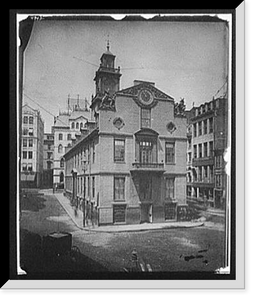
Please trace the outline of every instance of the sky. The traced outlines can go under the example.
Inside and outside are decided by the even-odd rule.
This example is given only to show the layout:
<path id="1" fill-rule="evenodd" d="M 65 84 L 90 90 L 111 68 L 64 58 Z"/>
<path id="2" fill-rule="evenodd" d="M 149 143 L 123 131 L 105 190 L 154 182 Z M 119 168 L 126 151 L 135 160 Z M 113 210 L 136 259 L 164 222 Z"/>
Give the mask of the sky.
<path id="1" fill-rule="evenodd" d="M 45 132 L 50 132 L 53 124 L 53 116 L 58 116 L 59 112 L 67 109 L 68 94 L 72 98 L 77 98 L 78 93 L 80 99 L 88 98 L 89 103 L 95 92 L 94 76 L 99 66 L 101 56 L 106 50 L 107 40 L 109 40 L 111 52 L 116 55 L 115 66 L 120 66 L 121 71 L 120 88 L 123 89 L 133 85 L 133 80 L 144 80 L 154 82 L 156 87 L 172 97 L 177 101 L 184 97 L 187 109 L 205 102 L 211 101 L 213 97 L 225 82 L 228 68 L 228 30 L 223 22 L 194 22 L 108 21 L 44 20 L 35 21 L 29 42 L 24 54 L 24 71 L 23 102 L 40 111 L 45 124 Z M 221 90 L 217 96 L 221 96 L 225 91 Z"/>

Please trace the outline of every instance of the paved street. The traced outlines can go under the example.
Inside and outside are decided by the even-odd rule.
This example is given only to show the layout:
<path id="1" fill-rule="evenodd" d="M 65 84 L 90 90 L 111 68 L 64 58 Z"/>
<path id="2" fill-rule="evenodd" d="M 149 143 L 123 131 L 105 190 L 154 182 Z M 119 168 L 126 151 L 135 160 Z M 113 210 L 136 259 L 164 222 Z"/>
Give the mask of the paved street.
<path id="1" fill-rule="evenodd" d="M 128 270 L 133 266 L 132 261 L 132 251 L 136 249 L 139 261 L 146 270 L 152 269 L 153 272 L 201 271 L 213 271 L 223 265 L 224 257 L 224 232 L 221 226 L 206 226 L 194 228 L 171 229 L 136 232 L 115 232 L 117 233 L 87 231 L 79 229 L 73 222 L 54 195 L 41 193 L 41 195 L 36 195 L 30 200 L 23 200 L 21 204 L 22 211 L 20 223 L 21 229 L 43 236 L 56 231 L 64 231 L 72 234 L 72 244 L 77 246 L 86 260 L 86 264 L 90 264 L 90 268 L 84 268 L 84 272 L 104 272 L 102 271 L 118 272 Z"/>

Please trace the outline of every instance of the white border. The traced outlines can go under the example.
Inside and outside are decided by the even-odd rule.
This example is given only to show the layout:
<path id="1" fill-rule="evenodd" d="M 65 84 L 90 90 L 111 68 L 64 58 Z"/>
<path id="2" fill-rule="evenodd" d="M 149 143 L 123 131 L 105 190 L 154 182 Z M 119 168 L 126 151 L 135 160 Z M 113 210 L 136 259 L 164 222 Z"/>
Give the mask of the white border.
<path id="1" fill-rule="evenodd" d="M 33 288 L 40 289 L 50 288 L 59 289 L 116 289 L 128 289 L 132 288 L 139 289 L 211 289 L 240 289 L 244 288 L 244 202 L 242 201 L 244 198 L 244 160 L 240 158 L 244 158 L 244 71 L 244 1 L 236 10 L 236 86 L 236 126 L 236 138 L 236 169 L 240 171 L 236 173 L 236 180 L 238 184 L 236 186 L 236 199 L 240 199 L 236 203 L 236 239 L 237 243 L 236 252 L 236 280 L 157 280 L 131 280 L 69 280 L 53 280 L 10 280 L 2 287 L 5 289 L 29 289 Z M 151 17 L 154 15 L 145 15 Z M 143 13 L 142 16 L 146 17 Z M 120 18 L 124 16 L 123 14 Z"/>

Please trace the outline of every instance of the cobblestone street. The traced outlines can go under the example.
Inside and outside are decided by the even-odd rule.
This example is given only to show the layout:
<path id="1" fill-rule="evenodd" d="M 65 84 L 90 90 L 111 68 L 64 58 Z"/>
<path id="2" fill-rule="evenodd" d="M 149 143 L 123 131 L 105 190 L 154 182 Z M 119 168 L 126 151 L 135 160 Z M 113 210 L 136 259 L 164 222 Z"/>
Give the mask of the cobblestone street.
<path id="1" fill-rule="evenodd" d="M 72 244 L 76 246 L 80 249 L 81 253 L 90 263 L 90 269 L 85 267 L 82 271 L 88 276 L 88 272 L 123 272 L 132 268 L 133 264 L 132 259 L 132 251 L 136 249 L 139 263 L 147 269 L 145 266 L 149 265 L 153 272 L 205 272 L 203 271 L 211 272 L 223 266 L 224 256 L 224 231 L 218 226 L 177 229 L 171 229 L 137 232 L 120 232 L 114 233 L 87 231 L 77 228 L 58 201 L 54 195 L 42 195 L 34 195 L 32 205 L 21 203 L 22 212 L 21 216 L 20 225 L 21 229 L 40 235 L 41 237 L 57 231 L 68 232 L 72 234 Z"/>

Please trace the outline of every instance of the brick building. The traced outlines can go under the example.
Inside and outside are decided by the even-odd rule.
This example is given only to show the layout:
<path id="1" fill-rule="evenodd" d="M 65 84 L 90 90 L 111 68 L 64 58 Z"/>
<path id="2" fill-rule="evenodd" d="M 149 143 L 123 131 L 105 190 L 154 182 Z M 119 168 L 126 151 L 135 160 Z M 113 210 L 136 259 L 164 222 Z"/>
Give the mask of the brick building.
<path id="1" fill-rule="evenodd" d="M 92 115 L 95 121 L 95 128 L 80 136 L 66 152 L 64 156 L 65 162 L 65 191 L 75 203 L 81 203 L 84 197 L 90 206 L 97 209 L 98 224 L 126 224 L 148 222 L 162 222 L 176 219 L 177 205 L 186 203 L 186 118 L 183 111 L 175 110 L 174 99 L 157 88 L 154 83 L 135 80 L 133 86 L 120 90 L 120 68 L 115 68 L 115 57 L 109 50 L 109 45 L 106 52 L 101 56 L 101 63 L 94 79 L 96 84 L 96 92 L 91 104 Z"/>
<path id="2" fill-rule="evenodd" d="M 187 113 L 188 121 L 188 128 L 187 135 L 188 139 L 187 150 L 187 196 L 206 203 L 217 208 L 224 208 L 225 204 L 226 190 L 226 180 L 224 156 L 227 145 L 227 141 L 228 135 L 227 131 L 228 127 L 228 107 L 227 100 L 225 97 L 221 97 L 205 103 L 198 107 L 194 107 Z"/>
<path id="3" fill-rule="evenodd" d="M 43 143 L 44 127 L 44 123 L 42 119 L 39 111 L 26 104 L 22 107 L 22 135 L 21 142 L 22 140 L 21 149 L 21 187 L 41 187 L 43 168 Z"/>

